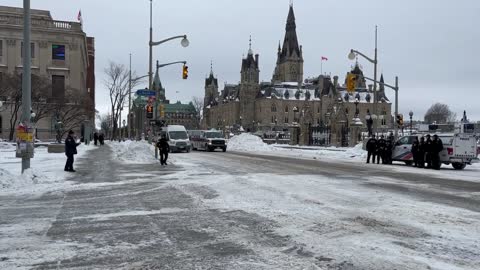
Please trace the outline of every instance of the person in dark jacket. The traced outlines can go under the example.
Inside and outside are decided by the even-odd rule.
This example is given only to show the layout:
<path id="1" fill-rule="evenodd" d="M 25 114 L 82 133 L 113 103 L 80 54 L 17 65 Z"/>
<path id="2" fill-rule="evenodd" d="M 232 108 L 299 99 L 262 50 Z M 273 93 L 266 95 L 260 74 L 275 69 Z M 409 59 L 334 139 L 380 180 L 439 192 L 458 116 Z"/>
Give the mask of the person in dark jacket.
<path id="1" fill-rule="evenodd" d="M 385 148 L 385 154 L 386 164 L 392 164 L 392 159 L 393 143 L 393 139 L 389 137 L 386 141 Z"/>
<path id="2" fill-rule="evenodd" d="M 432 161 L 431 159 L 433 147 L 432 149 L 432 142 L 430 134 L 429 133 L 426 137 L 425 146 L 425 156 L 426 162 L 427 164 L 425 168 L 431 168 L 432 166 Z"/>
<path id="3" fill-rule="evenodd" d="M 418 153 L 418 159 L 417 164 L 419 168 L 424 168 L 425 166 L 425 150 L 426 146 L 424 137 L 421 137 L 419 144 Z"/>
<path id="4" fill-rule="evenodd" d="M 65 153 L 67 157 L 66 165 L 65 166 L 64 170 L 70 172 L 76 172 L 73 168 L 74 159 L 74 155 L 77 154 L 77 146 L 81 144 L 76 142 L 74 136 L 73 138 L 74 132 L 70 130 L 67 137 L 65 141 Z"/>
<path id="5" fill-rule="evenodd" d="M 102 132 L 99 136 L 99 141 L 100 145 L 104 145 L 104 135 Z"/>
<path id="6" fill-rule="evenodd" d="M 157 146 L 160 152 L 160 159 L 161 165 L 167 165 L 168 154 L 170 149 L 169 146 L 168 142 L 165 135 L 162 135 L 161 139 L 157 142 Z"/>
<path id="7" fill-rule="evenodd" d="M 94 135 L 94 145 L 97 146 L 98 141 L 99 137 L 97 132 L 95 132 Z"/>
<path id="8" fill-rule="evenodd" d="M 431 160 L 431 164 L 432 168 L 436 170 L 440 170 L 441 165 L 440 158 L 440 153 L 443 149 L 443 143 L 436 134 L 433 136 L 432 145 Z"/>
<path id="9" fill-rule="evenodd" d="M 385 141 L 383 134 L 381 136 L 377 143 L 377 164 L 381 163 L 380 162 L 380 158 L 382 160 L 382 164 L 386 164 L 385 161 L 386 139 Z"/>
<path id="10" fill-rule="evenodd" d="M 418 159 L 419 151 L 419 146 L 420 148 L 419 142 L 417 137 L 415 137 L 413 143 L 412 142 L 411 152 L 413 156 L 413 166 L 415 167 L 419 167 L 419 157 Z"/>
<path id="11" fill-rule="evenodd" d="M 375 135 L 372 135 L 370 139 L 368 141 L 366 145 L 366 149 L 368 153 L 367 156 L 367 163 L 370 163 L 370 157 L 372 157 L 372 163 L 375 163 L 376 153 L 376 148 L 377 140 L 375 139 Z"/>

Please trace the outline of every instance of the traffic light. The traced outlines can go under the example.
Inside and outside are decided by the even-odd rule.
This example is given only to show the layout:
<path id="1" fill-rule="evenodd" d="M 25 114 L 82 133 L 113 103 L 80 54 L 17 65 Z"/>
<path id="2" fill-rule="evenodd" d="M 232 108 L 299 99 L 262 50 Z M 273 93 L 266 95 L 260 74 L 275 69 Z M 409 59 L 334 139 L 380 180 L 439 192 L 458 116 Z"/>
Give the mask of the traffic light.
<path id="1" fill-rule="evenodd" d="M 151 105 L 147 105 L 146 110 L 146 117 L 149 118 L 153 118 L 153 106 Z"/>
<path id="2" fill-rule="evenodd" d="M 349 73 L 347 75 L 347 91 L 351 93 L 355 91 L 356 82 L 357 76 L 355 74 Z"/>
<path id="3" fill-rule="evenodd" d="M 188 67 L 187 65 L 183 65 L 183 71 L 182 75 L 183 79 L 187 79 L 188 77 Z"/>
<path id="4" fill-rule="evenodd" d="M 404 123 L 403 120 L 403 116 L 404 115 L 401 114 L 397 115 L 397 125 L 401 127 L 401 125 L 402 127 Z"/>

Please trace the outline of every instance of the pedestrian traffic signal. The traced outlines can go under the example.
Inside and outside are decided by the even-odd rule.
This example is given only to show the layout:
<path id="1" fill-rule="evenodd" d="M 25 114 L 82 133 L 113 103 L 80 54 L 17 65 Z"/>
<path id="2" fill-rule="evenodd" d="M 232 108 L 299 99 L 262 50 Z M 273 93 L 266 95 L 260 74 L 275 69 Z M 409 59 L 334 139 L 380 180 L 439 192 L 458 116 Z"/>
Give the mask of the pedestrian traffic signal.
<path id="1" fill-rule="evenodd" d="M 146 117 L 149 118 L 153 118 L 153 106 L 151 105 L 147 105 L 146 110 Z"/>
<path id="2" fill-rule="evenodd" d="M 183 79 L 187 79 L 188 77 L 188 67 L 187 65 L 183 65 L 183 70 L 182 77 Z"/>
<path id="3" fill-rule="evenodd" d="M 165 117 L 164 105 L 162 104 L 159 105 L 160 117 L 163 118 Z"/>
<path id="4" fill-rule="evenodd" d="M 355 89 L 357 77 L 355 74 L 349 73 L 347 75 L 347 91 L 351 93 L 355 91 Z"/>
<path id="5" fill-rule="evenodd" d="M 403 120 L 403 115 L 399 114 L 398 116 L 397 114 L 397 125 L 401 127 L 401 125 L 402 127 L 404 123 Z"/>

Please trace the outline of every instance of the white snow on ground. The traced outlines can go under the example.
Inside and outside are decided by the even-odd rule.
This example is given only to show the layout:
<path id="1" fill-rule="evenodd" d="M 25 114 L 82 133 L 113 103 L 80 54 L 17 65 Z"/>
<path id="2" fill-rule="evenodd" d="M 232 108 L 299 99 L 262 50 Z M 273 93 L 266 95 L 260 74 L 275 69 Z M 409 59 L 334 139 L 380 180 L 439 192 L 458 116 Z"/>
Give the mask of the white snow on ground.
<path id="1" fill-rule="evenodd" d="M 73 184 L 70 182 L 65 182 L 66 178 L 73 174 L 63 171 L 66 160 L 65 153 L 47 153 L 47 147 L 39 147 L 35 148 L 34 158 L 31 161 L 31 168 L 22 174 L 21 171 L 21 159 L 15 157 L 15 147 L 8 143 L 1 142 L 0 145 L 0 195 L 15 194 L 15 195 L 24 194 L 41 194 L 45 192 L 52 192 L 64 190 L 68 186 Z M 88 150 L 93 148 L 93 145 L 87 146 L 82 144 L 77 147 L 78 153 L 75 157 L 75 160 L 85 154 Z"/>
<path id="2" fill-rule="evenodd" d="M 125 163 L 136 164 L 145 164 L 160 163 L 155 157 L 155 148 L 153 144 L 150 144 L 146 141 L 131 141 L 130 140 L 123 142 L 109 142 L 109 144 L 113 150 L 115 159 Z M 175 159 L 174 155 L 170 154 L 169 155 L 167 163 L 174 163 Z"/>
<path id="3" fill-rule="evenodd" d="M 366 186 L 364 181 L 360 182 L 354 176 L 338 179 L 316 175 L 284 175 L 253 173 L 242 175 L 232 175 L 200 166 L 187 165 L 184 172 L 177 172 L 176 177 L 184 180 L 171 184 L 194 198 L 206 207 L 226 211 L 240 210 L 260 215 L 278 222 L 279 227 L 274 230 L 281 235 L 292 237 L 296 245 L 290 248 L 285 248 L 285 252 L 297 252 L 311 253 L 318 256 L 351 262 L 357 266 L 361 265 L 366 269 L 438 269 L 442 270 L 469 269 L 480 269 L 480 256 L 478 252 L 480 233 L 478 225 L 479 213 L 446 205 L 433 203 L 412 197 L 408 194 L 383 192 L 374 188 Z M 208 199 L 192 191 L 191 186 L 200 184 L 214 190 L 220 196 Z M 186 161 L 191 164 L 200 157 L 186 156 Z M 249 242 L 244 239 L 231 239 L 248 246 Z M 373 183 L 390 180 L 383 178 L 369 181 Z M 254 252 L 267 253 L 271 251 L 262 249 Z M 192 171 L 196 172 L 193 178 Z"/>
<path id="4" fill-rule="evenodd" d="M 227 146 L 228 150 L 233 151 L 253 152 L 266 151 L 274 151 L 277 149 L 270 145 L 265 144 L 260 137 L 256 136 L 246 133 L 242 133 L 231 138 L 228 142 Z"/>

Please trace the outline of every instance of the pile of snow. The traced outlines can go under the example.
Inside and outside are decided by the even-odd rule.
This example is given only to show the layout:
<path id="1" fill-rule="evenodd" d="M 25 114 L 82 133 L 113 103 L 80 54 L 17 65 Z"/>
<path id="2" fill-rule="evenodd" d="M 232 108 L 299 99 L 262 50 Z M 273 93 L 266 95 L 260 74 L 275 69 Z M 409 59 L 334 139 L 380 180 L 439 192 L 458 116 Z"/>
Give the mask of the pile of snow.
<path id="1" fill-rule="evenodd" d="M 31 161 L 31 168 L 27 170 L 22 174 L 21 171 L 21 159 L 15 157 L 15 146 L 0 148 L 0 194 L 41 194 L 47 192 L 51 192 L 62 191 L 75 183 L 64 181 L 74 175 L 64 171 L 64 165 L 66 161 L 66 157 L 64 153 L 48 153 L 46 147 L 35 148 L 34 158 Z M 78 154 L 75 158 L 83 156 L 88 150 L 94 148 L 91 146 L 79 145 L 77 148 Z"/>
<path id="2" fill-rule="evenodd" d="M 228 142 L 228 150 L 234 151 L 255 152 L 265 152 L 276 151 L 277 149 L 273 146 L 264 143 L 260 137 L 247 133 L 242 133 L 244 134 L 237 135 L 231 138 Z"/>
<path id="3" fill-rule="evenodd" d="M 155 149 L 153 145 L 148 144 L 148 142 L 144 141 L 126 141 L 124 142 L 110 142 L 109 144 L 114 152 L 114 155 L 117 160 L 128 163 L 137 163 L 141 164 L 150 163 L 155 163 L 159 162 L 155 158 L 154 154 Z"/>
<path id="4" fill-rule="evenodd" d="M 366 161 L 367 155 L 367 151 L 363 150 L 363 143 L 360 143 L 355 146 L 356 147 L 350 148 L 348 148 L 344 153 L 345 157 L 348 157 L 358 159 L 365 159 Z"/>

